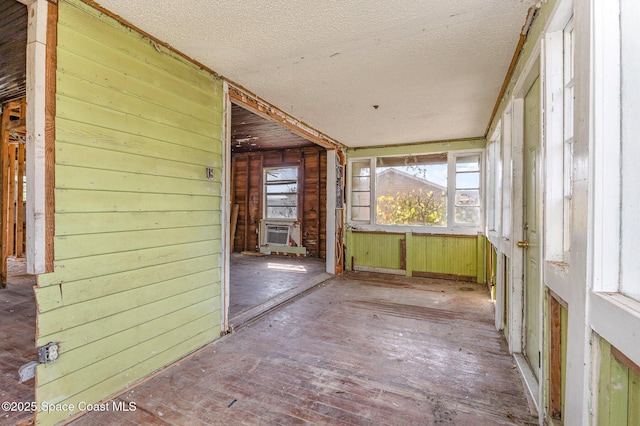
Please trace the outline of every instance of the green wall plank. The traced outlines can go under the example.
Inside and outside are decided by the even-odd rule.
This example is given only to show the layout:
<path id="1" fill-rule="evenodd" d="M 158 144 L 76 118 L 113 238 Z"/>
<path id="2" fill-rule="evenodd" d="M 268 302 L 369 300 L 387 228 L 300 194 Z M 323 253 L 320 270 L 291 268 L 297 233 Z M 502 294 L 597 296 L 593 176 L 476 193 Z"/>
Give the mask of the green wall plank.
<path id="1" fill-rule="evenodd" d="M 221 226 L 217 225 L 207 226 L 148 230 L 133 232 L 115 232 L 103 234 L 90 234 L 70 236 L 61 236 L 54 238 L 59 260 L 114 253 L 118 252 L 184 244 L 191 242 L 216 240 L 221 234 Z"/>
<path id="2" fill-rule="evenodd" d="M 38 305 L 38 345 L 60 341 L 59 361 L 37 367 L 36 402 L 95 403 L 218 337 L 221 329 L 221 254 L 222 242 L 221 205 L 223 89 L 218 78 L 78 0 L 59 1 L 56 130 L 54 272 L 39 276 L 36 294 Z M 52 424 L 70 416 L 72 412 L 37 413 L 38 424 Z M 206 180 L 205 167 L 214 167 L 214 181 Z"/>
<path id="3" fill-rule="evenodd" d="M 477 276 L 477 237 L 446 235 L 398 234 L 357 231 L 359 232 L 348 231 L 347 236 L 347 251 L 348 263 L 353 258 L 356 267 L 360 266 L 401 270 L 401 261 L 400 240 L 406 239 L 407 255 L 407 274 L 411 276 L 412 271 L 465 276 Z"/>
<path id="4" fill-rule="evenodd" d="M 205 176 L 205 169 L 204 165 L 166 160 L 161 160 L 157 158 L 101 149 L 94 147 L 67 144 L 58 140 L 56 144 L 56 163 L 60 165 L 83 167 L 93 169 L 126 172 L 156 176 L 168 177 L 197 180 L 203 180 Z M 221 156 L 208 156 L 215 160 L 211 166 L 221 173 Z M 196 154 L 202 155 L 202 151 Z"/>
<path id="5" fill-rule="evenodd" d="M 477 239 L 473 237 L 441 236 L 421 235 L 414 235 L 413 240 L 413 245 L 414 249 L 412 253 L 407 255 L 412 257 L 413 270 L 417 271 L 467 276 L 476 276 L 476 261 Z"/>
<path id="6" fill-rule="evenodd" d="M 186 211 L 205 210 L 220 213 L 220 198 L 212 196 L 182 195 L 168 194 L 115 192 L 88 190 L 70 190 L 57 188 L 55 193 L 56 201 L 56 213 L 79 212 L 135 212 Z M 219 192 L 220 188 L 219 181 L 216 185 Z"/>
<path id="7" fill-rule="evenodd" d="M 210 136 L 191 132 L 189 128 L 182 129 L 146 118 L 127 111 L 122 111 L 82 101 L 61 95 L 56 95 L 57 117 L 72 120 L 129 133 L 135 135 L 142 135 L 163 141 L 181 142 L 195 148 L 207 151 L 213 151 L 214 147 L 211 137 L 221 139 L 221 127 L 214 127 L 215 131 Z M 212 113 L 211 118 L 216 117 Z"/>
<path id="8" fill-rule="evenodd" d="M 159 212 L 155 211 L 153 216 L 154 221 L 150 221 L 145 212 L 110 212 L 80 213 L 61 213 L 56 215 L 55 221 L 57 238 L 71 235 L 144 230 L 155 229 L 180 228 L 191 226 L 196 227 L 214 225 L 219 226 L 221 221 L 220 215 L 213 214 L 209 211 L 171 211 Z"/>
<path id="9" fill-rule="evenodd" d="M 351 237 L 352 239 L 351 250 L 349 253 L 350 260 L 352 257 L 356 267 L 364 266 L 369 267 L 393 269 L 400 269 L 401 265 L 400 244 L 400 240 L 405 239 L 405 234 L 388 234 L 357 232 L 353 232 Z"/>
<path id="10" fill-rule="evenodd" d="M 187 280 L 189 275 L 205 271 L 211 271 L 211 268 L 219 266 L 219 254 L 190 258 L 173 262 L 167 262 L 133 270 L 80 280 L 68 282 L 51 280 L 47 286 L 40 286 L 36 288 L 38 300 L 38 312 L 42 313 L 59 308 L 65 304 L 69 305 L 99 298 L 145 286 L 155 283 L 176 278 L 183 278 Z M 213 270 L 214 275 L 219 276 L 219 271 Z"/>
<path id="11" fill-rule="evenodd" d="M 57 187 L 61 189 L 71 189 L 105 191 L 117 191 L 151 193 L 196 195 L 205 196 L 220 196 L 220 185 L 204 179 L 205 170 L 202 170 L 203 179 L 199 180 L 150 175 L 117 171 L 96 169 L 82 167 L 58 165 L 56 169 L 56 175 Z"/>
<path id="12" fill-rule="evenodd" d="M 154 351 L 153 356 L 146 358 L 142 358 L 140 352 L 150 346 L 158 346 L 157 340 L 150 341 L 144 348 L 139 348 L 137 352 L 126 351 L 123 356 L 111 361 L 111 365 L 116 365 L 124 359 L 129 358 L 137 358 L 139 361 L 127 368 L 116 370 L 112 376 L 101 382 L 89 381 L 89 387 L 80 392 L 60 401 L 60 403 L 70 403 L 77 407 L 79 402 L 99 401 L 105 398 L 105 395 L 113 395 L 113 389 L 122 389 L 136 382 L 149 372 L 157 371 L 178 358 L 185 355 L 185 351 L 192 352 L 203 346 L 217 336 L 218 330 L 210 328 L 210 322 L 215 318 L 210 318 L 204 323 L 208 328 L 190 338 L 185 339 L 184 337 L 198 331 L 187 325 L 175 333 L 177 340 L 167 342 L 174 345 L 162 351 L 158 352 Z M 40 413 L 39 418 L 42 423 L 55 424 L 68 417 L 77 414 L 77 410 L 70 412 L 57 411 L 46 413 L 46 417 Z M 54 390 L 53 395 L 65 395 L 74 391 L 77 384 L 67 381 Z M 36 400 L 50 402 L 49 394 L 36 388 Z M 86 372 L 86 377 L 91 372 Z"/>
<path id="13" fill-rule="evenodd" d="M 39 385 L 43 385 L 82 369 L 86 367 L 90 367 L 97 362 L 102 361 L 147 340 L 155 338 L 191 321 L 195 321 L 208 314 L 209 297 L 200 302 L 180 310 L 169 313 L 159 318 L 137 325 L 122 332 L 108 336 L 96 341 L 93 347 L 82 346 L 76 349 L 67 351 L 66 356 L 58 361 L 55 369 L 44 365 L 39 374 Z"/>
<path id="14" fill-rule="evenodd" d="M 601 338 L 598 338 L 599 343 L 600 355 L 598 395 L 598 426 L 610 426 L 611 391 L 611 364 L 612 360 L 610 344 L 605 340 Z"/>
<path id="15" fill-rule="evenodd" d="M 70 351 L 83 346 L 92 345 L 94 352 L 96 342 L 108 336 L 121 333 L 146 322 L 160 318 L 177 311 L 185 309 L 204 300 L 210 300 L 206 308 L 216 316 L 220 313 L 210 308 L 219 305 L 211 296 L 220 286 L 209 285 L 200 287 L 188 292 L 156 301 L 131 310 L 104 317 L 98 320 L 89 323 L 85 323 L 73 328 L 60 331 L 41 338 L 36 342 L 39 346 L 52 341 L 61 342 L 61 358 L 65 351 Z M 211 327 L 219 326 L 219 318 L 211 323 Z M 52 364 L 52 368 L 56 368 L 56 364 Z"/>
<path id="16" fill-rule="evenodd" d="M 200 257 L 220 253 L 220 241 L 198 241 L 172 246 L 166 246 L 111 253 L 102 255 L 88 256 L 62 260 L 56 260 L 55 265 L 56 272 L 47 275 L 47 281 L 38 282 L 42 286 L 59 284 L 127 271 L 173 262 L 186 259 Z"/>
<path id="17" fill-rule="evenodd" d="M 134 111 L 136 116 L 163 126 L 169 126 L 179 129 L 185 129 L 197 135 L 206 135 L 213 134 L 219 130 L 220 122 L 215 122 L 210 119 L 206 121 L 196 119 L 179 111 L 171 104 L 160 105 L 141 99 L 126 92 L 104 87 L 78 78 L 71 75 L 66 75 L 58 73 L 57 96 L 70 98 L 90 104 L 97 105 L 123 112 Z M 214 117 L 221 118 L 220 114 L 210 114 Z"/>
<path id="18" fill-rule="evenodd" d="M 170 160 L 189 164 L 211 166 L 221 168 L 221 144 L 215 144 L 203 150 L 184 144 L 188 142 L 183 140 L 165 141 L 152 138 L 145 135 L 132 134 L 115 129 L 96 127 L 90 124 L 56 117 L 56 148 L 59 141 L 72 144 L 93 147 L 111 151 L 134 154 L 151 158 L 155 160 Z M 66 152 L 62 159 L 56 158 L 56 162 L 67 161 L 73 161 L 73 153 Z"/>
<path id="19" fill-rule="evenodd" d="M 75 304 L 64 304 L 65 309 L 57 309 L 46 312 L 39 315 L 42 324 L 47 326 L 40 331 L 40 335 L 45 341 L 48 335 L 64 330 L 64 328 L 55 324 L 64 324 L 66 318 L 70 317 L 80 324 L 86 324 L 106 317 L 135 309 L 170 297 L 182 295 L 196 289 L 207 287 L 205 294 L 211 291 L 212 282 L 215 278 L 210 270 L 191 275 L 186 278 L 180 278 L 172 280 L 159 282 L 152 285 L 137 288 L 97 299 Z"/>
<path id="20" fill-rule="evenodd" d="M 628 384 L 629 380 L 629 372 L 628 368 L 618 361 L 615 357 L 611 357 L 611 370 L 610 407 L 609 413 L 610 415 L 610 423 L 613 425 L 627 425 L 628 404 L 629 392 L 629 388 Z"/>
<path id="21" fill-rule="evenodd" d="M 628 408 L 628 424 L 636 426 L 640 425 L 640 376 L 631 371 L 630 370 L 629 383 Z"/>
<path id="22" fill-rule="evenodd" d="M 134 58 L 136 63 L 143 65 L 149 64 L 167 73 L 158 83 L 173 79 L 185 82 L 185 88 L 199 88 L 205 92 L 213 76 L 206 72 L 201 70 L 178 55 L 167 50 L 141 35 L 111 19 L 107 19 L 96 10 L 73 1 L 69 1 L 64 7 L 64 13 L 59 14 L 59 31 L 58 43 L 59 47 L 70 46 L 80 46 L 81 56 L 92 58 L 98 62 L 112 64 L 110 60 L 105 60 L 105 56 L 92 56 L 93 52 L 104 46 L 108 46 L 113 49 L 127 54 Z M 91 43 L 83 46 L 77 35 L 60 34 L 64 28 L 69 28 L 89 39 Z M 220 87 L 213 95 L 220 97 L 222 92 Z"/>
<path id="23" fill-rule="evenodd" d="M 181 79 L 174 79 L 175 88 L 168 85 L 161 87 L 147 82 L 149 75 L 153 75 L 153 70 L 137 62 L 134 58 L 129 58 L 129 67 L 125 69 L 114 69 L 112 63 L 106 64 L 93 61 L 68 50 L 60 49 L 57 60 L 59 70 L 70 76 L 89 81 L 101 86 L 124 92 L 139 99 L 170 108 L 175 111 L 193 118 L 197 120 L 210 114 L 212 109 L 220 108 L 216 104 L 206 106 L 200 102 L 210 102 L 210 94 L 186 84 Z M 74 33 L 75 36 L 90 43 L 84 36 L 78 33 Z M 103 53 L 114 57 L 105 45 Z M 181 93 L 180 88 L 186 89 L 187 93 Z M 77 45 L 79 41 L 73 41 Z"/>

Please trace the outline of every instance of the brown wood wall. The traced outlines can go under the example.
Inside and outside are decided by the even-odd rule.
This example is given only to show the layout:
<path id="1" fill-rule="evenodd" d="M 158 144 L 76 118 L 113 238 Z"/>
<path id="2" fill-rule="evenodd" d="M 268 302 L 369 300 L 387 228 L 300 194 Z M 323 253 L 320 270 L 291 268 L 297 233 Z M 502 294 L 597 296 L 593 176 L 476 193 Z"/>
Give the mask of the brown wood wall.
<path id="1" fill-rule="evenodd" d="M 301 223 L 302 245 L 307 248 L 308 256 L 326 258 L 326 178 L 327 158 L 326 149 L 319 147 L 232 154 L 232 204 L 238 204 L 239 210 L 233 247 L 234 251 L 254 251 L 259 243 L 257 231 L 263 215 L 262 192 L 263 167 L 300 166 L 299 179 L 300 179 L 298 205 L 298 219 Z"/>

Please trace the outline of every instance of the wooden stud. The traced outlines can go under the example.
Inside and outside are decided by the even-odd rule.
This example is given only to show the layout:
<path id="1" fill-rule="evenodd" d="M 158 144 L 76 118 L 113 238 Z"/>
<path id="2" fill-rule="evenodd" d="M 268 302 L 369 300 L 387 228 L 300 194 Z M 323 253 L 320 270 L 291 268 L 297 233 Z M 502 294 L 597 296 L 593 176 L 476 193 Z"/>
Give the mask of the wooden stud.
<path id="1" fill-rule="evenodd" d="M 232 209 L 231 218 L 230 242 L 230 252 L 234 252 L 234 245 L 236 230 L 239 211 L 239 204 L 234 204 Z"/>
<path id="2" fill-rule="evenodd" d="M 17 146 L 18 155 L 17 170 L 17 183 L 16 206 L 16 223 L 15 227 L 16 231 L 15 244 L 15 257 L 24 257 L 24 251 L 25 237 L 24 228 L 24 204 L 23 200 L 24 194 L 25 157 L 25 145 L 22 143 L 18 143 Z"/>
<path id="3" fill-rule="evenodd" d="M 250 156 L 246 156 L 246 178 L 245 187 L 245 206 L 244 229 L 244 239 L 243 250 L 248 252 L 249 227 L 249 218 L 250 214 L 249 209 L 250 187 Z"/>
<path id="4" fill-rule="evenodd" d="M 258 199 L 257 220 L 256 220 L 258 231 L 260 228 L 260 222 L 264 215 L 263 197 L 264 191 L 264 169 L 263 171 L 264 163 L 264 153 L 261 153 L 259 159 L 259 164 L 258 171 L 259 169 L 258 182 L 258 188 L 259 194 Z M 260 239 L 261 235 L 253 233 L 256 238 L 256 246 L 260 247 Z"/>
<path id="5" fill-rule="evenodd" d="M 561 392 L 562 386 L 562 345 L 561 338 L 562 334 L 561 325 L 561 306 L 557 299 L 550 294 L 549 300 L 550 340 L 550 345 L 549 350 L 550 354 L 549 377 L 549 407 L 550 415 L 553 419 L 562 420 L 562 396 Z"/>
<path id="6" fill-rule="evenodd" d="M 1 279 L 0 286 L 5 287 L 7 276 L 7 259 L 9 251 L 7 242 L 8 234 L 8 208 L 9 204 L 8 185 L 8 163 L 9 159 L 8 144 L 9 138 L 8 125 L 10 122 L 10 109 L 8 105 L 3 108 L 2 121 L 2 129 L 0 143 L 1 143 L 0 152 L 0 190 L 1 196 L 0 217 L 0 252 L 0 277 Z"/>
<path id="7" fill-rule="evenodd" d="M 7 223 L 7 238 L 8 256 L 15 256 L 15 247 L 16 203 L 16 182 L 17 144 L 8 144 L 8 151 L 9 156 L 8 163 L 8 176 L 7 183 L 8 187 L 7 200 L 7 214 L 8 218 Z"/>
<path id="8" fill-rule="evenodd" d="M 55 225 L 55 144 L 56 86 L 57 51 L 57 39 L 58 5 L 50 2 L 48 6 L 47 26 L 46 67 L 45 144 L 45 256 L 45 271 L 50 273 L 54 271 L 54 247 Z"/>
<path id="9" fill-rule="evenodd" d="M 304 154 L 301 150 L 300 157 L 300 166 L 298 170 L 298 205 L 297 214 L 299 222 L 300 236 L 300 244 L 304 246 L 303 241 L 305 220 L 304 222 L 305 206 L 305 194 L 306 190 L 305 171 L 306 162 L 305 159 Z"/>
<path id="10" fill-rule="evenodd" d="M 317 185 L 316 192 L 317 190 L 316 211 L 317 211 L 316 218 L 317 240 L 317 258 L 321 258 L 321 228 L 320 224 L 321 218 L 321 159 L 321 152 L 322 151 L 318 150 L 317 155 Z"/>

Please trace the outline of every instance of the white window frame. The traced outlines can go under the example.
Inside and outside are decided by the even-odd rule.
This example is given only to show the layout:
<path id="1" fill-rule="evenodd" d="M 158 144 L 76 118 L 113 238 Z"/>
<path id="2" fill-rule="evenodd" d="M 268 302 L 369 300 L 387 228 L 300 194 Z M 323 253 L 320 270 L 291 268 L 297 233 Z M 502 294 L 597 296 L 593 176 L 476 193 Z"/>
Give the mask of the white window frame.
<path id="1" fill-rule="evenodd" d="M 494 246 L 499 246 L 499 236 L 501 231 L 502 219 L 502 153 L 501 141 L 502 137 L 501 124 L 499 122 L 487 148 L 487 154 L 486 169 L 485 173 L 487 181 L 487 192 L 486 203 L 487 217 L 486 221 L 487 225 L 486 234 Z"/>
<path id="2" fill-rule="evenodd" d="M 265 221 L 272 222 L 282 222 L 286 223 L 297 222 L 300 216 L 299 204 L 300 184 L 300 171 L 298 166 L 278 166 L 276 167 L 264 167 L 262 172 L 263 174 L 263 217 Z M 296 198 L 296 214 L 295 218 L 272 218 L 268 216 L 267 187 L 268 186 L 266 177 L 268 172 L 271 170 L 277 170 L 280 169 L 296 169 Z"/>
<path id="3" fill-rule="evenodd" d="M 483 204 L 485 188 L 484 166 L 485 158 L 483 149 L 473 149 L 469 150 L 413 153 L 415 155 L 447 154 L 447 226 L 393 225 L 380 225 L 375 223 L 376 213 L 376 161 L 378 157 L 391 157 L 395 155 L 385 155 L 350 158 L 348 162 L 347 197 L 347 225 L 352 229 L 371 231 L 427 233 L 461 235 L 475 235 L 484 229 L 484 208 Z M 479 155 L 480 159 L 479 184 L 480 199 L 479 214 L 480 219 L 478 224 L 455 223 L 455 195 L 456 161 L 458 157 L 470 156 L 471 155 Z M 352 196 L 353 162 L 368 162 L 371 172 L 370 186 L 371 192 L 370 198 L 371 203 L 369 220 L 352 220 Z M 397 157 L 407 156 L 404 154 Z"/>
<path id="4" fill-rule="evenodd" d="M 639 206 L 632 208 L 623 200 L 625 192 L 634 188 L 624 187 L 625 180 L 633 185 L 633 178 L 639 176 L 637 167 L 624 167 L 624 160 L 638 158 L 638 144 L 624 139 L 631 129 L 625 127 L 639 125 L 631 120 L 623 125 L 623 116 L 637 116 L 640 106 L 626 103 L 621 95 L 625 87 L 622 80 L 623 66 L 635 67 L 640 65 L 632 53 L 622 61 L 624 39 L 635 37 L 633 29 L 625 26 L 624 22 L 636 22 L 640 16 L 640 5 L 633 0 L 593 0 L 593 32 L 591 45 L 593 81 L 593 90 L 590 103 L 592 137 L 590 149 L 590 205 L 593 209 L 590 219 L 589 248 L 590 274 L 592 290 L 589 294 L 588 305 L 589 322 L 592 329 L 618 349 L 636 364 L 640 364 L 640 348 L 637 344 L 637 339 L 630 338 L 630 330 L 640 330 L 640 301 L 622 292 L 626 285 L 640 289 L 640 277 L 632 272 L 622 272 L 625 266 L 624 254 L 633 256 L 640 247 L 640 227 L 637 221 L 624 224 L 627 213 L 632 219 Z M 621 33 L 621 16 L 630 21 L 623 21 Z M 634 109 L 623 114 L 625 108 Z"/>
<path id="5" fill-rule="evenodd" d="M 546 148 L 545 165 L 546 170 L 545 201 L 545 259 L 548 261 L 569 264 L 571 241 L 571 216 L 573 188 L 574 99 L 574 59 L 575 41 L 573 17 L 569 16 L 560 30 L 545 33 L 545 116 L 545 144 Z"/>

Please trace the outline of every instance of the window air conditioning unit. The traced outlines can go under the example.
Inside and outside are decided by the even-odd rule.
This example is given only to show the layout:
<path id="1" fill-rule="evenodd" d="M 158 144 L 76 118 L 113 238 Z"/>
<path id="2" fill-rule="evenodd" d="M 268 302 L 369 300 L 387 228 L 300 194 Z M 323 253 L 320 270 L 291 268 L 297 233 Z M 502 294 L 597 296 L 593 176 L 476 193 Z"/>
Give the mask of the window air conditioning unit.
<path id="1" fill-rule="evenodd" d="M 290 227 L 287 225 L 283 225 L 265 224 L 265 230 L 266 236 L 265 243 L 268 245 L 277 245 L 284 246 L 288 245 L 289 239 L 289 231 Z"/>

